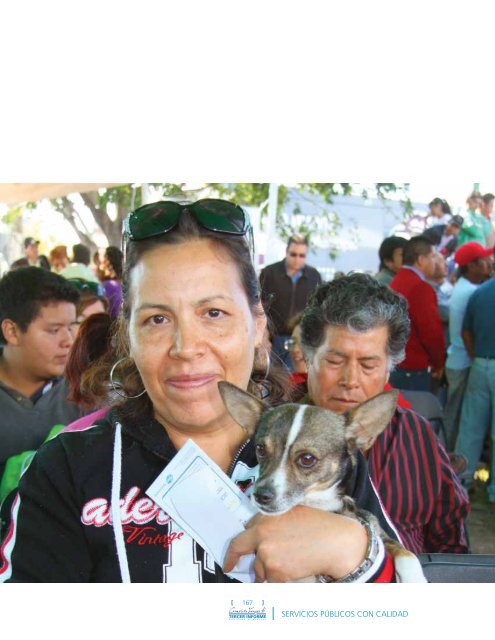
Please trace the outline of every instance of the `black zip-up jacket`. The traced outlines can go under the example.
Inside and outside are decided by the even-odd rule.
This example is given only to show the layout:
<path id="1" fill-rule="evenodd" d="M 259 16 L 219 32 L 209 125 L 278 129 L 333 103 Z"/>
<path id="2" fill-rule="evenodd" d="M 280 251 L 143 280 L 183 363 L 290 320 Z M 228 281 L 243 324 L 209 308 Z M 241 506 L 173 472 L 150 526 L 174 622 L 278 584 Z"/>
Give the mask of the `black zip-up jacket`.
<path id="1" fill-rule="evenodd" d="M 21 481 L 13 509 L 13 519 L 1 549 L 0 581 L 25 582 L 120 582 L 122 578 L 110 508 L 112 485 L 115 480 L 114 451 L 117 413 L 114 409 L 109 415 L 85 431 L 63 433 L 41 447 Z M 184 532 L 144 493 L 177 452 L 162 426 L 151 417 L 144 416 L 138 424 L 122 423 L 122 444 L 121 457 L 120 510 L 130 582 L 233 582 L 199 545 Z M 349 483 L 350 492 L 360 506 L 375 514 L 388 534 L 396 538 L 384 515 L 367 473 L 366 461 L 360 456 Z M 248 493 L 257 476 L 258 468 L 252 441 L 248 441 L 240 449 L 229 470 L 232 479 Z"/>
<path id="2" fill-rule="evenodd" d="M 308 265 L 304 266 L 300 277 L 295 284 L 287 273 L 285 259 L 266 267 L 260 273 L 261 296 L 267 313 L 272 321 L 275 335 L 287 335 L 291 333 L 287 326 L 288 321 L 295 315 L 304 309 L 310 294 L 322 281 L 320 274 L 316 269 Z"/>

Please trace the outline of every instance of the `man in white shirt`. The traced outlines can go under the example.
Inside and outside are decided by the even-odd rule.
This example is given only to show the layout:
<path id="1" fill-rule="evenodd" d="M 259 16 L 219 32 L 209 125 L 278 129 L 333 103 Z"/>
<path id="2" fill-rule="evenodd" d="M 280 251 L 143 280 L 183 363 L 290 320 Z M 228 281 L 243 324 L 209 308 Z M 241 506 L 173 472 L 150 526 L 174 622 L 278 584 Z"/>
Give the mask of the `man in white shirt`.
<path id="1" fill-rule="evenodd" d="M 476 242 L 468 242 L 460 247 L 455 254 L 455 262 L 460 266 L 460 276 L 455 286 L 450 300 L 449 311 L 449 327 L 450 345 L 447 351 L 446 370 L 446 375 L 448 383 L 448 396 L 444 414 L 447 451 L 453 451 L 458 431 L 463 398 L 466 388 L 471 361 L 464 344 L 461 334 L 463 321 L 467 305 L 471 296 L 480 284 L 490 277 L 493 267 L 493 249 L 484 247 Z"/>

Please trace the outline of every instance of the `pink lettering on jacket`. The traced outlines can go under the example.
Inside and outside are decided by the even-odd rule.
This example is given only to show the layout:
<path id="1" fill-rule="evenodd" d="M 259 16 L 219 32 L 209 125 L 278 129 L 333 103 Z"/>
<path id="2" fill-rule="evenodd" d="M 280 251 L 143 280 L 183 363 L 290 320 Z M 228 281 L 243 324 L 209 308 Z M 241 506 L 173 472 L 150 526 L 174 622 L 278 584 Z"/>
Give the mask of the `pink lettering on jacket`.
<path id="1" fill-rule="evenodd" d="M 141 492 L 140 488 L 136 486 L 131 488 L 119 502 L 121 518 L 122 524 L 134 523 L 140 525 L 148 523 L 155 519 L 157 524 L 163 525 L 168 523 L 172 519 L 165 512 L 148 497 L 138 498 Z M 112 520 L 111 509 L 109 501 L 104 498 L 94 498 L 86 503 L 82 510 L 81 520 L 84 525 L 101 527 L 107 524 L 112 524 Z"/>

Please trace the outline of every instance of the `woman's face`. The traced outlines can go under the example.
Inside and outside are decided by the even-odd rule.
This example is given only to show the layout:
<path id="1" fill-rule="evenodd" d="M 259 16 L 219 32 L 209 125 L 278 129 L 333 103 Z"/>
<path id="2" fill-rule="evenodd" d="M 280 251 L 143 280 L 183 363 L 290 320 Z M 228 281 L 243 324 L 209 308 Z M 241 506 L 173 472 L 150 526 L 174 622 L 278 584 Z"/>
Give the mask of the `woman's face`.
<path id="1" fill-rule="evenodd" d="M 165 426 L 184 433 L 211 432 L 233 424 L 220 397 L 217 384 L 221 380 L 226 380 L 246 390 L 252 370 L 255 347 L 261 344 L 266 319 L 253 316 L 235 264 L 218 246 L 209 240 L 199 239 L 177 245 L 163 245 L 146 253 L 132 271 L 130 285 L 131 306 L 129 327 L 130 353 L 135 362 L 153 405 L 156 419 Z"/>
<path id="2" fill-rule="evenodd" d="M 440 204 L 431 204 L 430 207 L 430 213 L 432 216 L 440 218 L 443 214 L 442 208 Z"/>
<path id="3" fill-rule="evenodd" d="M 115 276 L 115 273 L 111 264 L 107 256 L 105 254 L 100 262 L 99 267 L 103 272 L 106 277 L 110 277 L 111 278 Z"/>

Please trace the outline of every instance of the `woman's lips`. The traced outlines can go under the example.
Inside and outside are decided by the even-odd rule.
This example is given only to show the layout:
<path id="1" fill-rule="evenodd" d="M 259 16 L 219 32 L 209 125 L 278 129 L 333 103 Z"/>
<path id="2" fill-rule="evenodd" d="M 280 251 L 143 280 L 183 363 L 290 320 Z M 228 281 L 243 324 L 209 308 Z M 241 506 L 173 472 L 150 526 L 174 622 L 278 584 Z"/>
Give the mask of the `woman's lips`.
<path id="1" fill-rule="evenodd" d="M 198 388 L 209 384 L 217 378 L 216 374 L 202 374 L 200 375 L 191 375 L 170 377 L 166 381 L 167 384 L 176 389 L 187 390 Z"/>

